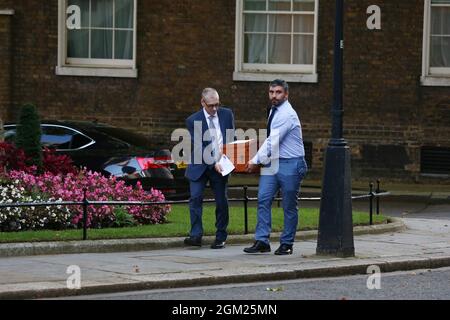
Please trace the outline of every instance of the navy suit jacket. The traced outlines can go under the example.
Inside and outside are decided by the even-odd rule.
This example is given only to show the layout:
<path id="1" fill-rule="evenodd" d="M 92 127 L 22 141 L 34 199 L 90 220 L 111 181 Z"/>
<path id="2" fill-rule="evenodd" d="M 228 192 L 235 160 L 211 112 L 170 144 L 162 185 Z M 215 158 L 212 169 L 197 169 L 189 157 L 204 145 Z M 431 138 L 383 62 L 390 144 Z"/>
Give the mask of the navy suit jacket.
<path id="1" fill-rule="evenodd" d="M 191 161 L 187 168 L 185 175 L 190 181 L 197 181 L 203 174 L 209 165 L 204 162 L 203 155 L 204 150 L 211 144 L 211 140 L 203 141 L 204 134 L 209 128 L 202 107 L 202 109 L 192 115 L 186 120 L 186 124 L 191 136 Z M 228 108 L 224 107 L 220 107 L 218 111 L 219 122 L 224 144 L 229 143 L 234 141 L 235 131 L 234 116 L 232 111 Z M 194 164 L 194 155 L 197 149 L 197 154 L 202 154 L 201 163 Z M 195 122 L 201 122 L 201 132 L 194 132 Z M 202 143 L 194 144 L 194 133 L 202 136 L 196 137 L 198 141 L 202 141 Z"/>

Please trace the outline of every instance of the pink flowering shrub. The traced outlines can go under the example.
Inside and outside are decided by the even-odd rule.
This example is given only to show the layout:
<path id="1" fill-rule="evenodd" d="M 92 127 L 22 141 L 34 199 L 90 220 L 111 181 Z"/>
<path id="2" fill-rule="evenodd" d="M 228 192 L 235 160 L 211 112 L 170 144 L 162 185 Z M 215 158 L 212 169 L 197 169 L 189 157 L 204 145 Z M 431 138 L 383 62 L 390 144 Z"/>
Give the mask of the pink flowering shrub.
<path id="1" fill-rule="evenodd" d="M 135 188 L 126 185 L 124 181 L 120 181 L 113 177 L 108 178 L 96 172 L 92 172 L 84 169 L 76 173 L 58 174 L 57 175 L 47 172 L 41 175 L 35 175 L 22 171 L 11 171 L 7 173 L 7 179 L 21 183 L 18 187 L 32 193 L 47 195 L 48 198 L 59 199 L 63 201 L 82 201 L 84 196 L 84 190 L 86 190 L 87 199 L 91 201 L 118 201 L 163 202 L 165 198 L 162 192 L 153 189 L 149 192 L 144 190 L 139 183 Z M 126 210 L 134 219 L 138 224 L 153 224 L 164 223 L 166 220 L 166 216 L 170 211 L 170 205 L 154 205 L 152 206 L 125 206 Z M 114 206 L 88 206 L 88 227 L 95 228 L 112 227 L 116 219 Z M 66 208 L 71 214 L 71 226 L 78 227 L 82 226 L 83 216 L 83 211 L 82 206 L 71 206 Z"/>

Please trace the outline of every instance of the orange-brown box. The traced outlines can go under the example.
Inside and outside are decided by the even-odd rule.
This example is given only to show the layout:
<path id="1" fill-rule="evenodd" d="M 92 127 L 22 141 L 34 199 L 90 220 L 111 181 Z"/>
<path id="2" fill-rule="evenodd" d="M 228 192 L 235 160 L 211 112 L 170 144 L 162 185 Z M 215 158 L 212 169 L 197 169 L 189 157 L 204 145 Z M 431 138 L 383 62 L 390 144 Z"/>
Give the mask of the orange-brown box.
<path id="1" fill-rule="evenodd" d="M 245 169 L 246 165 L 255 155 L 258 150 L 257 140 L 253 139 L 251 140 L 242 140 L 236 141 L 232 143 L 226 144 L 223 147 L 223 154 L 227 155 L 235 167 L 234 173 L 246 173 Z"/>

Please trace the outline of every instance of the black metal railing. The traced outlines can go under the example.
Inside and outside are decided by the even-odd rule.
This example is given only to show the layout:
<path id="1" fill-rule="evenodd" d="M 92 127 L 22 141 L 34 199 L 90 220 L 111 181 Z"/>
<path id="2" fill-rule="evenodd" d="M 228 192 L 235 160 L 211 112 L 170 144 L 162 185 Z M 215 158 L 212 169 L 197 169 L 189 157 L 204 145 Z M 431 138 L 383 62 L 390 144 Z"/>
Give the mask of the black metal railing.
<path id="1" fill-rule="evenodd" d="M 41 202 L 41 203 L 0 203 L 0 209 L 5 208 L 32 207 L 81 206 L 83 210 L 83 240 L 87 240 L 88 210 L 88 206 L 152 206 L 161 205 L 184 204 L 188 204 L 190 200 L 178 200 L 158 202 L 121 201 L 91 201 L 87 199 L 87 190 L 84 190 L 82 201 Z M 376 214 L 379 215 L 380 211 L 380 199 L 381 197 L 390 195 L 390 192 L 380 190 L 380 180 L 377 180 L 377 187 L 374 193 L 374 183 L 371 182 L 369 186 L 369 193 L 364 195 L 352 196 L 352 200 L 356 200 L 369 199 L 369 224 L 373 226 L 373 203 L 376 198 Z M 248 185 L 241 186 L 243 193 L 243 198 L 229 198 L 228 202 L 242 202 L 244 205 L 244 233 L 249 234 L 248 225 L 248 204 L 251 202 L 258 202 L 258 197 L 248 197 Z M 299 197 L 298 201 L 320 201 L 321 197 Z M 279 207 L 282 200 L 279 192 L 273 201 L 277 201 Z M 215 203 L 215 199 L 204 199 L 202 203 Z"/>

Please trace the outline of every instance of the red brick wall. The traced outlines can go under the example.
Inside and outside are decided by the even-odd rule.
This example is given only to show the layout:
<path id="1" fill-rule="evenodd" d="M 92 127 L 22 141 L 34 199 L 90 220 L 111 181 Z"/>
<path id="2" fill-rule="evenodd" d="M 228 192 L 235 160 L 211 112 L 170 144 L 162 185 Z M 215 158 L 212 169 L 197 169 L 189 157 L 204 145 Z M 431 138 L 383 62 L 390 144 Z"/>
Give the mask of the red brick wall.
<path id="1" fill-rule="evenodd" d="M 11 71 L 10 67 L 11 63 L 11 16 L 6 14 L 0 14 L 0 120 L 7 118 L 7 114 L 9 110 L 10 106 L 11 98 Z"/>
<path id="2" fill-rule="evenodd" d="M 138 1 L 137 65 L 140 76 L 136 79 L 122 79 L 56 76 L 57 52 L 57 1 L 22 1 L 7 4 L 17 11 L 13 19 L 13 71 L 12 118 L 21 104 L 30 101 L 38 105 L 41 115 L 46 118 L 95 119 L 133 129 L 152 136 L 163 145 L 168 145 L 172 129 L 184 126 L 184 119 L 199 108 L 199 95 L 203 87 L 212 86 L 219 90 L 222 102 L 233 108 L 238 126 L 244 129 L 252 127 L 263 128 L 266 122 L 264 109 L 267 103 L 267 84 L 256 82 L 233 82 L 232 75 L 234 70 L 235 22 L 235 0 Z M 420 87 L 422 56 L 423 0 L 376 1 L 366 0 L 347 0 L 345 24 L 345 136 L 352 149 L 353 176 L 357 177 L 376 176 L 419 178 L 420 145 L 450 146 L 450 88 Z M 318 73 L 320 81 L 315 84 L 291 83 L 290 100 L 300 115 L 303 126 L 305 140 L 313 142 L 313 176 L 320 177 L 324 150 L 330 137 L 333 68 L 334 2 L 321 0 L 319 13 Z M 382 10 L 382 30 L 370 31 L 366 28 L 367 6 L 378 4 Z M 8 2 L 0 0 L 0 9 Z"/>

